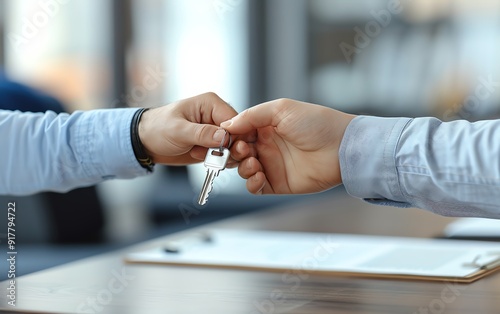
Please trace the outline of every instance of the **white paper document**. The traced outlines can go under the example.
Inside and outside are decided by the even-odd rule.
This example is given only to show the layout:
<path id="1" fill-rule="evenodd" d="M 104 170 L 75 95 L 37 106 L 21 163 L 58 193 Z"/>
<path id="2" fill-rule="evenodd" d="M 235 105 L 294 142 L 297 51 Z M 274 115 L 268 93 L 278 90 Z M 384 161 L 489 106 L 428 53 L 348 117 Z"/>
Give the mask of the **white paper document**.
<path id="1" fill-rule="evenodd" d="M 472 278 L 478 278 L 497 267 L 500 259 L 500 244 L 489 242 L 371 236 L 360 235 L 259 231 L 214 230 L 209 235 L 209 239 L 195 235 L 148 251 L 128 254 L 125 261 L 135 263 L 153 263 L 210 267 L 219 267 L 275 271 L 283 270 L 352 275 L 365 275 L 381 277 L 425 277 L 420 279 L 444 280 L 452 278 L 458 281 L 472 281 Z"/>

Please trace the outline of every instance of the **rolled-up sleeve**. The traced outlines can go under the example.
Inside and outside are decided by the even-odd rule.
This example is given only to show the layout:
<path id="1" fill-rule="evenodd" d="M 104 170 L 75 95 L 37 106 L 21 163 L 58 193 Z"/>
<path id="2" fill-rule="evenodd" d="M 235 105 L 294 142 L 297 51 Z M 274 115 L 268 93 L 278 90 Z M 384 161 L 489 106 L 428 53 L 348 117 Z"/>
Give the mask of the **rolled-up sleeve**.
<path id="1" fill-rule="evenodd" d="M 346 130 L 339 152 L 342 180 L 349 194 L 376 204 L 427 209 L 439 214 L 449 216 L 467 216 L 500 218 L 500 120 L 494 120 L 472 123 L 465 121 L 443 122 L 434 118 L 386 118 L 359 116 L 352 121 Z"/>
<path id="2" fill-rule="evenodd" d="M 92 185 L 108 179 L 119 178 L 131 178 L 147 174 L 147 171 L 140 166 L 135 157 L 132 149 L 130 137 L 130 127 L 132 116 L 137 109 L 107 109 L 109 110 L 78 111 L 72 114 L 56 114 L 52 112 L 42 113 L 26 113 L 7 111 L 0 111 L 0 143 L 2 150 L 0 157 L 0 164 L 2 175 L 0 179 L 0 194 L 24 195 L 42 191 L 67 191 L 77 187 Z"/>

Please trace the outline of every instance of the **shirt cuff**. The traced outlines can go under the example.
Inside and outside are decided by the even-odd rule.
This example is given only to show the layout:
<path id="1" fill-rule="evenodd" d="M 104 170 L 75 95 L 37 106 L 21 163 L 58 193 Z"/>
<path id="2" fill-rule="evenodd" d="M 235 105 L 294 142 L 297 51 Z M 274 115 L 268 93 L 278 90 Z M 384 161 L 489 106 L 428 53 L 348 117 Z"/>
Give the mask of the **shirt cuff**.
<path id="1" fill-rule="evenodd" d="M 339 151 L 339 157 L 342 180 L 347 192 L 352 196 L 364 199 L 371 203 L 401 207 L 410 207 L 401 191 L 395 161 L 395 156 L 398 143 L 403 130 L 412 119 L 408 118 L 386 118 L 362 116 L 358 116 L 350 122 L 345 132 Z"/>
<path id="2" fill-rule="evenodd" d="M 124 109 L 113 109 L 95 110 L 82 113 L 81 120 L 75 127 L 74 138 L 72 143 L 76 143 L 74 148 L 80 159 L 80 163 L 89 178 L 104 180 L 109 179 L 126 179 L 144 175 L 148 172 L 140 165 L 135 156 L 132 147 L 130 133 L 131 121 L 134 114 L 138 109 L 136 108 L 128 108 Z"/>

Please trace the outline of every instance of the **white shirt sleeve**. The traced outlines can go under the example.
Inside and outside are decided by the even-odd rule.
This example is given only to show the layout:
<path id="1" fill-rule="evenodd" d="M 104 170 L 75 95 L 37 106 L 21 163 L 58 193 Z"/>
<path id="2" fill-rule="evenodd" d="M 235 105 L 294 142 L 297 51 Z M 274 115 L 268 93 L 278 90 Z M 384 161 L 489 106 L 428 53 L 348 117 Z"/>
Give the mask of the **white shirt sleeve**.
<path id="1" fill-rule="evenodd" d="M 77 187 L 92 185 L 108 179 L 119 178 L 130 178 L 147 174 L 146 170 L 137 162 L 132 149 L 130 135 L 131 118 L 137 109 L 104 109 L 106 110 L 78 111 L 72 114 L 38 113 L 25 113 L 0 110 L 0 174 L 0 194 L 24 195 L 42 191 L 67 191 Z"/>
<path id="2" fill-rule="evenodd" d="M 500 120 L 494 120 L 472 123 L 465 121 L 443 122 L 435 118 L 386 118 L 359 116 L 354 119 L 347 128 L 341 144 L 339 155 L 343 182 L 349 194 L 376 204 L 427 209 L 439 214 L 449 216 L 467 216 L 500 218 Z"/>

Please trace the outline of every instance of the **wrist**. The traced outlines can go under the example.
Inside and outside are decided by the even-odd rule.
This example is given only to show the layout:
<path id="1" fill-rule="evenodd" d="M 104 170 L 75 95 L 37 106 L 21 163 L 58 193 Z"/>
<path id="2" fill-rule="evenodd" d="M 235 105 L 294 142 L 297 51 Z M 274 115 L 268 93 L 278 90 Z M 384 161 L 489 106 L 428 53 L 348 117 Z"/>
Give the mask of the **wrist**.
<path id="1" fill-rule="evenodd" d="M 141 129 L 140 131 L 141 125 L 140 125 L 143 115 L 150 109 L 144 108 L 140 108 L 142 109 L 137 110 L 133 116 L 130 130 L 132 146 L 134 154 L 137 160 L 141 166 L 150 172 L 152 172 L 155 164 L 150 156 L 149 152 L 145 148 L 141 139 Z"/>
<path id="2" fill-rule="evenodd" d="M 334 134 L 334 148 L 335 156 L 334 161 L 335 177 L 334 181 L 336 185 L 344 183 L 343 182 L 340 155 L 342 143 L 347 129 L 353 119 L 357 117 L 356 115 L 346 113 L 331 109 L 332 116 L 328 121 L 335 121 L 334 126 L 334 132 L 331 133 Z"/>

